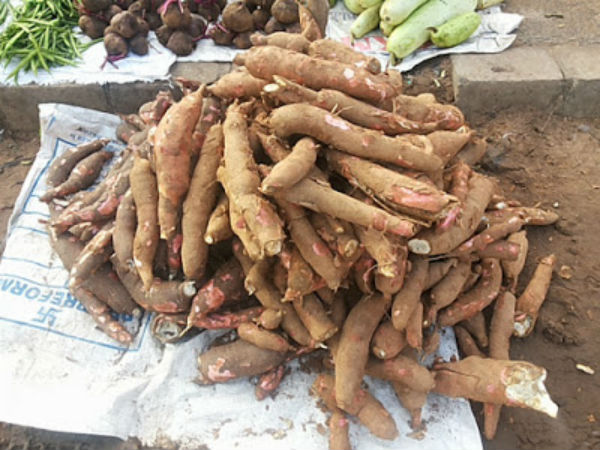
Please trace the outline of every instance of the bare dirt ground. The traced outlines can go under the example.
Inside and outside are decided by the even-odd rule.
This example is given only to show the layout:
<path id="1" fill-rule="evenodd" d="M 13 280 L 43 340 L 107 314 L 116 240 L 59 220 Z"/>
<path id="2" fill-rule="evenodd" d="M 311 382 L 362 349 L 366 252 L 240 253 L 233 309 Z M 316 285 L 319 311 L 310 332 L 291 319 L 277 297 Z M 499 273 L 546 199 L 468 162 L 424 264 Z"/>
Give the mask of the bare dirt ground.
<path id="1" fill-rule="evenodd" d="M 471 119 L 471 126 L 488 139 L 489 151 L 480 169 L 498 178 L 508 195 L 528 205 L 538 204 L 546 208 L 555 209 L 562 217 L 554 227 L 529 227 L 530 254 L 519 284 L 520 293 L 540 258 L 553 252 L 559 259 L 548 296 L 533 334 L 525 340 L 512 339 L 511 358 L 531 361 L 548 369 L 547 388 L 560 407 L 558 419 L 554 420 L 535 412 L 504 407 L 496 439 L 483 444 L 487 450 L 505 449 L 587 449 L 600 448 L 600 434 L 597 423 L 600 418 L 600 349 L 599 345 L 600 333 L 596 323 L 600 318 L 600 263 L 598 257 L 600 239 L 600 118 L 589 120 L 573 120 L 538 111 L 507 111 Z M 137 448 L 136 442 L 121 443 L 114 439 L 62 434 L 0 424 L 0 449 L 20 450 L 33 449 L 89 449 L 100 450 Z M 5 136 L 0 145 L 0 235 L 4 235 L 10 210 L 27 170 L 26 162 L 35 155 L 38 143 L 36 136 Z M 426 64 L 417 75 L 407 77 L 407 93 L 430 91 L 444 102 L 452 100 L 448 61 L 443 59 Z M 596 369 L 596 374 L 588 375 L 576 369 L 577 362 Z M 569 279 L 557 275 L 560 266 L 568 266 L 573 273 Z M 481 419 L 480 407 L 474 404 L 475 415 Z"/>

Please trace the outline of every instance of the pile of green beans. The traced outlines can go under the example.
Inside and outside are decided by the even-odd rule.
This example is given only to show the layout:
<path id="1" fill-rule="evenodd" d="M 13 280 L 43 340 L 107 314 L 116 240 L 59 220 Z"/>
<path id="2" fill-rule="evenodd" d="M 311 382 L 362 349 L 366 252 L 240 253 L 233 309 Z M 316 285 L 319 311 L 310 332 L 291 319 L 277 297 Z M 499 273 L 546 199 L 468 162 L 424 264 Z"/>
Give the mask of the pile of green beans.
<path id="1" fill-rule="evenodd" d="M 77 9 L 73 0 L 25 0 L 19 9 L 10 7 L 12 15 L 12 20 L 0 36 L 0 62 L 4 63 L 5 67 L 14 60 L 19 60 L 18 66 L 7 76 L 7 80 L 13 79 L 17 83 L 20 71 L 32 71 L 37 75 L 38 69 L 49 71 L 52 66 L 74 65 L 76 60 L 81 57 L 81 52 L 90 44 L 82 44 L 77 38 L 73 29 L 77 25 L 78 19 Z"/>
<path id="2" fill-rule="evenodd" d="M 8 1 L 10 0 L 0 0 L 0 25 L 2 25 L 5 21 L 8 15 L 9 10 L 9 6 Z"/>

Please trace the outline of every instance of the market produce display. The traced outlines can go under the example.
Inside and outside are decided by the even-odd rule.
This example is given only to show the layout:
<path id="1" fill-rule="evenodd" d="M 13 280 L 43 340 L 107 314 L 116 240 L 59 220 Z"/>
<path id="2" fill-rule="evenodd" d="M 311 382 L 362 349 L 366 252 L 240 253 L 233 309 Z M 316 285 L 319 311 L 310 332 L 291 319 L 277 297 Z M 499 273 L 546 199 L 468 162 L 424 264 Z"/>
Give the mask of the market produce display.
<path id="1" fill-rule="evenodd" d="M 142 56 L 148 52 L 147 34 L 150 30 L 154 31 L 160 43 L 178 55 L 189 55 L 194 49 L 198 40 L 211 38 L 217 45 L 227 45 L 246 50 L 253 45 L 272 45 L 278 39 L 282 39 L 280 32 L 299 33 L 292 41 L 301 43 L 295 45 L 307 45 L 308 41 L 324 37 L 328 14 L 328 4 L 326 0 L 315 0 L 304 3 L 293 0 L 238 0 L 228 3 L 224 0 L 212 1 L 138 0 L 134 1 L 116 0 L 82 0 L 79 10 L 79 26 L 85 34 L 94 39 L 103 37 L 109 61 L 113 62 L 126 57 L 129 51 Z"/>
<path id="2" fill-rule="evenodd" d="M 388 37 L 387 49 L 394 60 L 406 57 L 425 44 L 429 42 L 441 48 L 453 47 L 467 40 L 477 29 L 481 23 L 481 17 L 474 9 L 483 9 L 502 2 L 497 0 L 492 1 L 460 0 L 450 2 L 442 0 L 344 0 L 345 7 L 358 16 L 350 28 L 350 32 L 353 38 L 360 38 L 379 27 L 382 33 Z"/>
<path id="3" fill-rule="evenodd" d="M 257 375 L 256 396 L 260 400 L 276 391 L 289 361 L 314 351 L 334 372 L 318 375 L 311 390 L 330 412 L 331 448 L 348 448 L 348 416 L 352 416 L 381 439 L 398 439 L 397 426 L 387 411 L 362 383 L 364 375 L 390 381 L 402 405 L 410 411 L 414 429 L 421 429 L 420 413 L 430 391 L 485 403 L 485 433 L 492 438 L 502 404 L 534 409 L 556 417 L 557 409 L 543 386 L 546 370 L 524 361 L 509 361 L 509 336 L 530 333 L 547 292 L 556 258 L 544 257 L 523 294 L 514 290 L 528 250 L 525 226 L 553 224 L 559 217 L 551 212 L 523 206 L 505 197 L 494 180 L 473 168 L 485 153 L 485 141 L 475 136 L 456 107 L 439 103 L 430 95 L 406 96 L 399 76 L 368 64 L 369 57 L 343 49 L 332 62 L 313 49 L 333 49 L 342 44 L 316 40 L 304 48 L 306 54 L 288 49 L 294 34 L 254 48 L 236 58 L 239 67 L 207 87 L 183 79 L 185 97 L 177 103 L 165 92 L 127 119 L 139 129 L 120 134 L 129 145 L 95 190 L 74 192 L 60 186 L 88 186 L 79 168 L 103 165 L 103 141 L 92 142 L 66 152 L 51 165 L 48 175 L 49 228 L 53 246 L 71 275 L 70 288 L 104 332 L 124 345 L 134 338 L 109 312 L 155 312 L 152 333 L 163 342 L 175 342 L 193 329 L 232 329 L 232 341 L 209 348 L 198 358 L 198 384 L 212 384 Z M 422 356 L 436 351 L 442 326 L 454 326 L 464 361 L 435 361 L 430 369 L 419 363 Z M 488 328 L 483 311 L 493 316 Z M 480 348 L 489 347 L 489 359 Z"/>
<path id="4" fill-rule="evenodd" d="M 10 10 L 12 18 L 6 29 L 0 35 L 0 60 L 5 66 L 14 60 L 18 61 L 18 65 L 8 74 L 7 78 L 17 81 L 20 71 L 31 71 L 37 74 L 38 70 L 48 70 L 53 66 L 75 65 L 81 54 L 89 45 L 81 43 L 77 38 L 74 29 L 77 24 L 77 10 L 72 0 L 26 0 L 18 7 L 13 7 L 7 2 L 0 3 L 0 25 L 5 21 Z"/>

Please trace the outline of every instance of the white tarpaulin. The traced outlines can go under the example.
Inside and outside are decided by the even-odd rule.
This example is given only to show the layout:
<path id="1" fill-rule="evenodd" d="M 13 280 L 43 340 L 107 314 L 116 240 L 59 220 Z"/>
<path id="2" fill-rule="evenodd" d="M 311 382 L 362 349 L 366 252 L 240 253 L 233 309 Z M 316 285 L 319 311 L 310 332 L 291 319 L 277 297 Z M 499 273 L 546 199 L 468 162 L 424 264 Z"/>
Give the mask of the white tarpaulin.
<path id="1" fill-rule="evenodd" d="M 139 438 L 144 444 L 159 447 L 173 443 L 184 449 L 196 449 L 205 444 L 210 450 L 238 448 L 298 449 L 307 450 L 326 448 L 328 438 L 320 432 L 327 418 L 308 392 L 316 374 L 299 369 L 301 363 L 293 362 L 291 373 L 285 377 L 276 397 L 257 402 L 254 397 L 254 388 L 247 379 L 211 386 L 200 386 L 194 383 L 197 356 L 212 340 L 214 333 L 202 333 L 188 341 L 163 347 L 151 337 L 148 315 L 139 320 L 124 316 L 119 319 L 131 329 L 137 329 L 137 336 L 130 348 L 120 347 L 98 330 L 79 302 L 68 293 L 66 272 L 56 254 L 52 251 L 43 221 L 49 217 L 47 207 L 38 198 L 45 189 L 46 171 L 52 159 L 73 144 L 99 137 L 114 138 L 114 129 L 119 120 L 116 116 L 66 105 L 46 104 L 40 106 L 42 138 L 41 148 L 25 181 L 10 221 L 5 251 L 0 262 L 0 421 L 59 431 Z M 356 448 L 377 450 L 388 448 L 456 450 L 462 449 L 477 450 L 482 448 L 478 429 L 468 403 L 431 394 L 423 415 L 427 430 L 422 441 L 410 437 L 409 415 L 399 404 L 388 384 L 368 379 L 372 393 L 391 411 L 400 431 L 398 439 L 390 442 L 376 439 L 357 423 L 351 425 L 351 439 Z M 445 331 L 442 337 L 441 355 L 447 359 L 457 352 L 452 331 Z"/>
<path id="2" fill-rule="evenodd" d="M 186 57 L 177 57 L 157 41 L 154 33 L 150 33 L 149 38 L 150 46 L 149 53 L 143 57 L 131 54 L 126 59 L 116 62 L 115 66 L 103 63 L 106 53 L 102 42 L 94 45 L 84 52 L 82 61 L 76 66 L 54 67 L 50 73 L 41 70 L 36 76 L 32 73 L 21 73 L 18 82 L 22 85 L 33 83 L 41 85 L 65 83 L 89 84 L 94 83 L 145 81 L 168 79 L 170 66 L 177 61 L 230 62 L 240 50 L 229 47 L 216 45 L 209 39 L 200 40 L 194 52 Z M 480 27 L 469 40 L 453 48 L 443 49 L 432 47 L 421 49 L 406 58 L 394 68 L 403 72 L 411 69 L 419 63 L 443 54 L 458 53 L 494 53 L 503 51 L 510 46 L 516 37 L 514 32 L 524 17 L 517 14 L 503 13 L 498 6 L 480 12 L 483 19 Z M 349 29 L 356 16 L 349 12 L 340 0 L 330 12 L 326 36 L 350 45 L 351 41 Z M 389 55 L 385 50 L 386 38 L 377 30 L 354 42 L 354 48 L 377 57 L 386 67 L 389 61 Z M 6 79 L 19 62 L 14 62 L 5 67 L 0 67 L 0 84 L 14 84 Z"/>

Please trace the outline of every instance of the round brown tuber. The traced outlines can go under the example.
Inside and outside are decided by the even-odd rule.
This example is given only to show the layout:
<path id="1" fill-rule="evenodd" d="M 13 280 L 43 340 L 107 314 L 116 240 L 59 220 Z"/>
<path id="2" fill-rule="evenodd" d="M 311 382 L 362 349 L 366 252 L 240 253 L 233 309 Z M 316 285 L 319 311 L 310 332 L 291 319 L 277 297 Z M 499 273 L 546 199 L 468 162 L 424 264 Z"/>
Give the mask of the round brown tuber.
<path id="1" fill-rule="evenodd" d="M 106 23 L 94 17 L 86 15 L 82 15 L 79 19 L 78 24 L 84 34 L 88 36 L 93 39 L 99 38 L 103 36 L 105 28 L 108 27 Z"/>
<path id="2" fill-rule="evenodd" d="M 191 54 L 194 49 L 195 45 L 192 37 L 188 33 L 181 31 L 174 31 L 168 41 L 167 47 L 177 55 L 180 56 L 185 56 Z"/>
<path id="3" fill-rule="evenodd" d="M 294 0 L 275 0 L 270 10 L 273 17 L 275 17 L 280 23 L 285 24 L 291 24 L 299 21 L 298 6 Z"/>
<path id="4" fill-rule="evenodd" d="M 123 11 L 118 5 L 113 4 L 106 9 L 104 13 L 104 18 L 105 16 L 106 20 L 110 22 L 111 19 L 116 15 Z"/>
<path id="5" fill-rule="evenodd" d="M 223 11 L 223 23 L 226 28 L 234 32 L 240 33 L 248 31 L 253 31 L 254 25 L 252 15 L 248 9 L 242 1 L 235 1 L 235 2 L 228 4 Z"/>
<path id="6" fill-rule="evenodd" d="M 173 32 L 172 28 L 171 30 L 167 25 L 163 25 L 158 28 L 155 31 L 158 40 L 161 44 L 162 45 L 166 47 L 169 40 Z"/>
<path id="7" fill-rule="evenodd" d="M 252 12 L 252 14 L 254 25 L 255 30 L 263 30 L 271 16 L 268 10 L 263 9 L 259 7 Z"/>
<path id="8" fill-rule="evenodd" d="M 134 0 L 116 0 L 114 3 L 118 5 L 122 10 L 125 10 L 129 8 L 134 2 Z"/>
<path id="9" fill-rule="evenodd" d="M 219 17 L 221 11 L 220 7 L 216 4 L 211 4 L 207 5 L 198 5 L 197 12 L 200 15 L 205 18 L 208 22 L 212 22 L 216 21 Z"/>
<path id="10" fill-rule="evenodd" d="M 219 8 L 222 11 L 227 5 L 227 0 L 216 0 L 216 4 Z"/>
<path id="11" fill-rule="evenodd" d="M 107 33 L 104 37 L 104 45 L 109 56 L 125 56 L 128 52 L 128 46 L 127 42 L 123 37 L 116 33 Z"/>
<path id="12" fill-rule="evenodd" d="M 150 30 L 149 24 L 143 19 L 139 17 L 138 18 L 138 35 L 142 35 L 146 37 L 148 34 Z"/>
<path id="13" fill-rule="evenodd" d="M 138 30 L 138 24 L 137 17 L 127 11 L 123 11 L 112 18 L 110 25 L 115 29 L 116 33 L 123 37 L 128 39 L 133 37 L 137 34 Z"/>
<path id="14" fill-rule="evenodd" d="M 133 38 L 129 41 L 129 45 L 132 52 L 138 55 L 144 55 L 148 54 L 149 46 L 146 36 L 139 34 Z"/>
<path id="15" fill-rule="evenodd" d="M 285 25 L 279 22 L 273 17 L 271 17 L 267 22 L 264 28 L 264 30 L 267 34 L 271 34 L 275 32 L 285 31 L 286 29 Z"/>
<path id="16" fill-rule="evenodd" d="M 214 43 L 218 45 L 231 45 L 235 36 L 235 34 L 230 31 L 226 29 L 221 25 L 215 26 L 210 29 L 208 33 L 211 39 L 213 39 Z"/>
<path id="17" fill-rule="evenodd" d="M 145 15 L 145 19 L 149 26 L 151 30 L 155 30 L 161 26 L 162 25 L 162 21 L 159 14 L 155 12 L 149 12 Z"/>
<path id="18" fill-rule="evenodd" d="M 133 3 L 132 3 L 127 10 L 132 14 L 138 17 L 142 18 L 145 16 L 146 10 L 146 5 L 141 1 L 137 1 Z"/>
<path id="19" fill-rule="evenodd" d="M 194 38 L 203 36 L 206 29 L 207 24 L 205 19 L 201 16 L 197 14 L 191 14 L 191 21 L 190 25 L 188 29 L 188 33 Z"/>
<path id="20" fill-rule="evenodd" d="M 188 8 L 184 8 L 183 13 L 180 11 L 179 6 L 175 3 L 171 3 L 168 7 L 166 11 L 161 14 L 161 18 L 164 24 L 173 29 L 183 29 L 188 27 L 190 23 L 190 12 Z"/>
<path id="21" fill-rule="evenodd" d="M 249 32 L 240 33 L 233 39 L 233 43 L 237 49 L 247 49 L 251 47 L 252 46 L 252 42 L 251 41 L 250 36 L 253 32 L 251 31 L 247 31 Z"/>
<path id="22" fill-rule="evenodd" d="M 82 0 L 83 7 L 88 11 L 93 13 L 102 11 L 108 8 L 112 4 L 112 0 Z"/>

